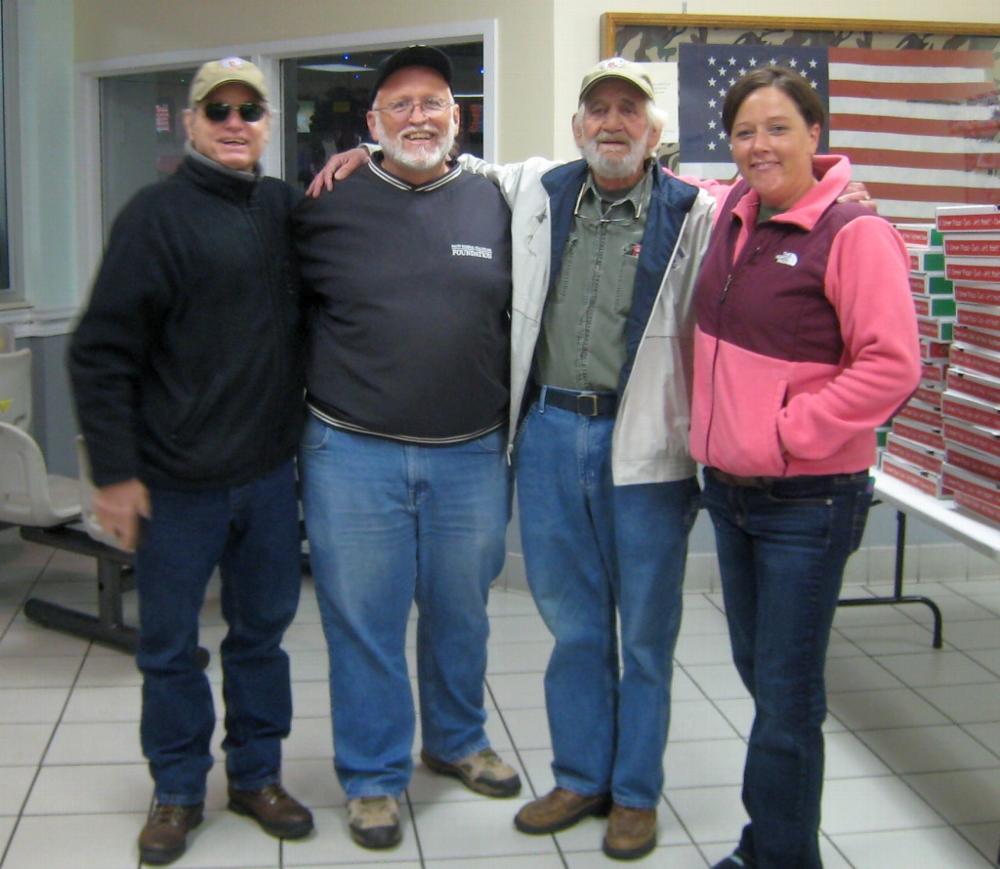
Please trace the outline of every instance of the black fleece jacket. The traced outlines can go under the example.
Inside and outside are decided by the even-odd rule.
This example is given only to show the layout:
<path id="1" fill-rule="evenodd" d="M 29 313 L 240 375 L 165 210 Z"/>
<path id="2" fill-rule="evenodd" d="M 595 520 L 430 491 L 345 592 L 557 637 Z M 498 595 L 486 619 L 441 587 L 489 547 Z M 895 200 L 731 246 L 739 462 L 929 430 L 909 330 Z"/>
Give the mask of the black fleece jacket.
<path id="1" fill-rule="evenodd" d="M 78 416 L 98 486 L 138 477 L 147 484 L 188 490 L 241 484 L 269 471 L 295 453 L 303 417 L 303 374 L 298 272 L 289 232 L 289 212 L 299 197 L 295 189 L 275 178 L 239 178 L 188 156 L 173 177 L 139 191 L 116 219 L 88 307 L 70 343 L 68 362 Z"/>

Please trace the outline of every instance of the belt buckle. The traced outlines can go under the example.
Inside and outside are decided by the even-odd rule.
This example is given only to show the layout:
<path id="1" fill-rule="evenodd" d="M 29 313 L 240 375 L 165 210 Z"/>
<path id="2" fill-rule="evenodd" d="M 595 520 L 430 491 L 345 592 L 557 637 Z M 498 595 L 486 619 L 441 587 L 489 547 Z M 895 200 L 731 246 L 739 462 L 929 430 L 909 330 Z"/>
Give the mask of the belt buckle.
<path id="1" fill-rule="evenodd" d="M 598 404 L 598 395 L 591 393 L 589 394 L 578 394 L 576 397 L 576 410 L 577 414 L 595 418 L 599 413 Z M 585 403 L 588 399 L 590 403 L 589 409 Z"/>

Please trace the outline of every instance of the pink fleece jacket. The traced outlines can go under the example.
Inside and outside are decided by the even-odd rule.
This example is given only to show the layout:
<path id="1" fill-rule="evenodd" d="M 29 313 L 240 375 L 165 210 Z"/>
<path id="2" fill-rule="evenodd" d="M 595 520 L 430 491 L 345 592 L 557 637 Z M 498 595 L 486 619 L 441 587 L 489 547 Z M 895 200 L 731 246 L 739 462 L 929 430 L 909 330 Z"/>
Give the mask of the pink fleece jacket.
<path id="1" fill-rule="evenodd" d="M 690 449 L 697 461 L 740 476 L 790 476 L 855 472 L 869 467 L 875 459 L 874 428 L 885 422 L 911 394 L 919 379 L 919 351 L 914 307 L 908 283 L 908 262 L 903 241 L 887 221 L 859 207 L 834 204 L 850 177 L 850 165 L 845 157 L 816 156 L 813 170 L 819 182 L 791 209 L 757 226 L 759 196 L 742 184 L 720 210 L 696 289 L 697 319 Z"/>

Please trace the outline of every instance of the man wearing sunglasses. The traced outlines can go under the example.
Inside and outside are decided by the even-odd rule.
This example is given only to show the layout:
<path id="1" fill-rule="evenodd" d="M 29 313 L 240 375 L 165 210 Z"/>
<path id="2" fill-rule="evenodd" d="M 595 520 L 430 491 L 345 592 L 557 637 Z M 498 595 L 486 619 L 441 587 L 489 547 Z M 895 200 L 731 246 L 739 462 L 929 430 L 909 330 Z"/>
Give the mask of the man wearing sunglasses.
<path id="1" fill-rule="evenodd" d="M 383 156 L 338 186 L 336 194 L 305 202 L 293 217 L 304 282 L 311 295 L 307 404 L 310 412 L 299 457 L 313 573 L 329 650 L 336 772 L 347 795 L 350 833 L 365 848 L 390 848 L 401 840 L 398 798 L 411 779 L 415 714 L 404 648 L 409 612 L 417 604 L 416 648 L 423 764 L 433 772 L 456 777 L 475 793 L 511 798 L 520 791 L 519 775 L 492 751 L 484 727 L 488 588 L 503 566 L 511 484 L 504 451 L 508 396 L 509 311 L 511 287 L 510 213 L 494 186 L 447 163 L 459 124 L 448 57 L 430 46 L 411 46 L 390 56 L 377 72 L 367 126 L 383 147 Z"/>
<path id="2" fill-rule="evenodd" d="M 138 839 L 142 862 L 167 864 L 184 853 L 187 833 L 202 821 L 215 715 L 209 682 L 196 661 L 199 612 L 212 571 L 220 568 L 222 614 L 229 627 L 221 646 L 229 809 L 254 818 L 267 833 L 287 839 L 308 835 L 313 826 L 312 814 L 281 787 L 281 740 L 289 733 L 291 718 L 289 662 L 279 643 L 297 608 L 301 576 L 297 500 L 293 462 L 303 421 L 299 286 L 287 221 L 298 194 L 284 182 L 260 176 L 258 162 L 268 137 L 270 119 L 264 78 L 256 66 L 237 57 L 204 64 L 194 79 L 184 120 L 188 137 L 186 157 L 174 176 L 139 192 L 116 219 L 88 307 L 72 339 L 68 360 L 78 414 L 98 488 L 94 506 L 100 523 L 124 549 L 134 550 L 140 626 L 137 663 L 143 674 L 142 744 L 154 782 L 155 804 Z"/>

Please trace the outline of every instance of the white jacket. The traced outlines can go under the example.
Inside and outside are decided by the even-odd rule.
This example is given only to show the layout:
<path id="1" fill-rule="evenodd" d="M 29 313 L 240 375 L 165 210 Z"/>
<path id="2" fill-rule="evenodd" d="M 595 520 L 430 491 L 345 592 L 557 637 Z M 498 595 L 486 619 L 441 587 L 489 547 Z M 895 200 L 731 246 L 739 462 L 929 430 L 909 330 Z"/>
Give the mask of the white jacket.
<path id="1" fill-rule="evenodd" d="M 665 173 L 655 173 L 635 284 L 626 375 L 619 389 L 619 403 L 613 435 L 612 464 L 614 484 L 624 485 L 674 481 L 694 475 L 696 466 L 688 451 L 692 373 L 694 318 L 692 298 L 698 268 L 711 232 L 715 201 L 709 194 Z M 510 418 L 508 456 L 511 452 L 529 380 L 547 294 L 554 279 L 552 259 L 559 261 L 572 221 L 574 205 L 587 170 L 583 160 L 563 165 L 535 157 L 521 164 L 493 165 L 464 154 L 459 160 L 465 169 L 490 178 L 499 186 L 512 210 L 513 279 Z"/>

